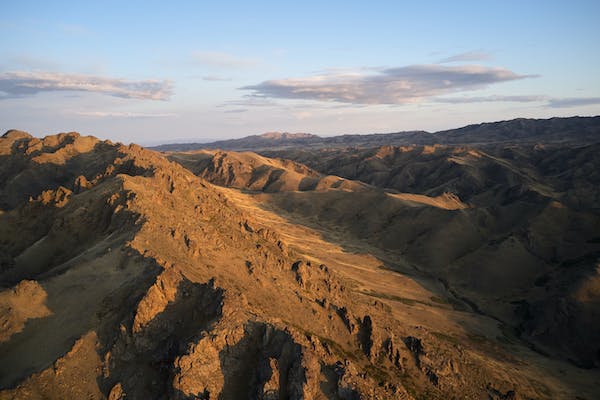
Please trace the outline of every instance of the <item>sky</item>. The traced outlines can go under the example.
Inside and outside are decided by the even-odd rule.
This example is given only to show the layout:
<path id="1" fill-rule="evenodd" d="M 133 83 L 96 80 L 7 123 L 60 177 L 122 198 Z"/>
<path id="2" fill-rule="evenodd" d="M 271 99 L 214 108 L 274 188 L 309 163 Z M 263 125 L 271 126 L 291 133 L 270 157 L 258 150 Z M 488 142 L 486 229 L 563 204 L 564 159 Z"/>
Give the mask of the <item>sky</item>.
<path id="1" fill-rule="evenodd" d="M 475 123 L 513 119 L 600 114 L 600 1 L 588 1 L 362 1 L 180 1 L 74 2 L 21 0 L 0 3 L 0 130 L 21 129 L 37 136 L 74 131 L 116 141 L 150 144 L 227 139 L 272 131 L 305 132 L 326 136 L 341 134 L 394 132 L 409 130 L 444 130 Z"/>

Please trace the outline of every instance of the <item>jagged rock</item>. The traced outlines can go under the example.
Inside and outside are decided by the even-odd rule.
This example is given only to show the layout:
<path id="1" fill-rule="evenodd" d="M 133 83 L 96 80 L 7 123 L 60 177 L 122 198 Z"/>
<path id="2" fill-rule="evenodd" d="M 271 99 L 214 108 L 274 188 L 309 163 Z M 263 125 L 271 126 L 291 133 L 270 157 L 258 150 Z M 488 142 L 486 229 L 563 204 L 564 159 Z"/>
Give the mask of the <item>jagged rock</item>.
<path id="1" fill-rule="evenodd" d="M 404 339 L 404 343 L 405 343 L 407 348 L 412 352 L 418 365 L 420 365 L 420 358 L 421 356 L 426 354 L 423 347 L 421 340 L 421 339 L 411 336 L 409 336 Z"/>
<path id="2" fill-rule="evenodd" d="M 110 392 L 108 396 L 108 400 L 124 400 L 127 398 L 126 394 L 123 390 L 121 383 L 116 383 L 118 384 L 114 385 Z"/>
<path id="3" fill-rule="evenodd" d="M 81 175 L 79 175 L 75 180 L 73 184 L 73 192 L 77 194 L 83 191 L 92 187 L 92 183 L 91 183 L 87 180 L 85 176 Z"/>
<path id="4" fill-rule="evenodd" d="M 356 371 L 353 365 L 347 362 L 345 364 L 337 363 L 335 368 L 335 372 L 337 375 L 337 394 L 341 399 L 348 400 L 360 400 L 361 398 L 360 394 L 357 389 L 356 376 Z"/>
<path id="5" fill-rule="evenodd" d="M 310 277 L 309 265 L 303 261 L 297 261 L 292 264 L 291 270 L 295 273 L 295 278 L 299 285 L 304 288 L 306 285 Z"/>
<path id="6" fill-rule="evenodd" d="M 269 358 L 268 363 L 268 367 L 263 369 L 259 370 L 259 379 L 266 381 L 259 396 L 259 399 L 264 400 L 278 400 L 280 397 L 280 383 L 279 379 L 280 373 L 278 366 L 277 360 L 273 358 Z"/>
<path id="7" fill-rule="evenodd" d="M 372 320 L 370 316 L 366 315 L 360 322 L 358 333 L 358 340 L 361 348 L 365 355 L 370 358 L 372 356 L 373 340 L 373 324 Z"/>
<path id="8" fill-rule="evenodd" d="M 13 288 L 4 290 L 0 292 L 0 343 L 7 341 L 15 334 L 22 331 L 27 321 L 36 318 L 42 318 L 51 314 L 51 310 L 47 306 L 47 293 L 41 285 L 37 281 L 23 280 Z"/>

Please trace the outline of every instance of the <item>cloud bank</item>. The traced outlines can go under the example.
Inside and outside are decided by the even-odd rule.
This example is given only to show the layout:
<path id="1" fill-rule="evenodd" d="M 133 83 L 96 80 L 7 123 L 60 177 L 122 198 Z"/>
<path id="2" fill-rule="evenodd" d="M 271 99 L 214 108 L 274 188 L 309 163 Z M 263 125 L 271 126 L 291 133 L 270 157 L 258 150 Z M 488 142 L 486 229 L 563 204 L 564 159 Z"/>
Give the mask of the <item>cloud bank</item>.
<path id="1" fill-rule="evenodd" d="M 423 99 L 457 92 L 484 88 L 492 84 L 533 77 L 532 75 L 521 75 L 504 68 L 497 68 L 474 65 L 456 66 L 430 65 L 413 65 L 404 67 L 383 69 L 375 73 L 347 73 L 314 75 L 309 77 L 265 81 L 256 85 L 243 87 L 240 89 L 252 91 L 254 96 L 275 98 L 317 100 L 357 104 L 404 104 L 417 102 Z"/>
<path id="2" fill-rule="evenodd" d="M 60 91 L 75 91 L 100 93 L 116 97 L 149 100 L 168 100 L 172 94 L 172 84 L 168 81 L 151 80 L 133 81 L 114 78 L 77 74 L 72 74 L 48 72 L 6 72 L 0 74 L 0 98 L 7 98 L 34 95 L 41 92 Z"/>

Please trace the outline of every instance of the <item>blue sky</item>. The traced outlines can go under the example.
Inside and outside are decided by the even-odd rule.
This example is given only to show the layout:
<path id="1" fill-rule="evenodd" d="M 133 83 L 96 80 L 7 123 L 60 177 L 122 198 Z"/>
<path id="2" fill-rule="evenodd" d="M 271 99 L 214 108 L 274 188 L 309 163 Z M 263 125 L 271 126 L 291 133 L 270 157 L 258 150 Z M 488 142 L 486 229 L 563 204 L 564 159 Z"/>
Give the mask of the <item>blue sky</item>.
<path id="1" fill-rule="evenodd" d="M 34 2 L 21 0 L 0 5 L 0 129 L 20 128 L 38 136 L 64 131 L 74 131 L 126 142 L 150 143 L 238 137 L 270 131 L 309 132 L 322 135 L 383 132 L 419 129 L 434 131 L 475 123 L 523 117 L 545 118 L 555 116 L 600 115 L 600 25 L 597 21 L 600 10 L 600 1 L 514 1 L 329 2 L 177 2 Z"/>

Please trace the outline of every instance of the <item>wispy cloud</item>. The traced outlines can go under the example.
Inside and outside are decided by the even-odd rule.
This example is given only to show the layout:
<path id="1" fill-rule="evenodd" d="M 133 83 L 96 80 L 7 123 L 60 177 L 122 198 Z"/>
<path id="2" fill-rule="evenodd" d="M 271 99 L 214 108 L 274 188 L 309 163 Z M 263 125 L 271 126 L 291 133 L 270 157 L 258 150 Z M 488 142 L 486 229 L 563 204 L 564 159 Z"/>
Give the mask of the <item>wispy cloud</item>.
<path id="1" fill-rule="evenodd" d="M 60 91 L 75 91 L 100 93 L 112 96 L 124 98 L 151 100 L 168 100 L 172 94 L 172 82 L 165 80 L 148 80 L 134 81 L 100 76 L 47 72 L 6 72 L 0 74 L 0 99 L 4 98 L 19 97 L 36 94 L 41 92 Z"/>
<path id="2" fill-rule="evenodd" d="M 458 54 L 439 60 L 438 63 L 441 64 L 445 63 L 462 62 L 485 61 L 492 59 L 492 57 L 489 53 L 479 50 L 481 51 L 471 51 Z"/>
<path id="3" fill-rule="evenodd" d="M 256 66 L 260 64 L 260 60 L 253 58 L 248 58 L 238 57 L 224 52 L 206 51 L 199 51 L 192 53 L 192 61 L 195 63 L 218 68 L 247 68 Z"/>
<path id="4" fill-rule="evenodd" d="M 510 96 L 494 95 L 489 96 L 457 97 L 441 97 L 432 99 L 432 101 L 439 103 L 461 104 L 472 103 L 495 102 L 517 102 L 521 103 L 536 102 L 543 102 L 543 107 L 558 108 L 565 108 L 582 106 L 600 104 L 600 97 L 582 97 L 558 98 L 542 95 L 514 95 Z"/>
<path id="5" fill-rule="evenodd" d="M 382 69 L 376 73 L 366 73 L 362 71 L 355 73 L 327 74 L 316 75 L 308 77 L 266 81 L 256 85 L 243 87 L 239 89 L 252 91 L 254 96 L 259 97 L 318 100 L 357 104 L 404 104 L 417 102 L 423 99 L 451 93 L 484 88 L 492 84 L 533 77 L 533 75 L 521 75 L 504 68 L 497 68 L 474 65 L 456 66 L 428 65 L 414 65 L 403 67 Z"/>
<path id="6" fill-rule="evenodd" d="M 519 102 L 523 103 L 532 102 L 537 102 L 549 100 L 547 96 L 531 95 L 515 95 L 511 96 L 495 95 L 489 96 L 461 97 L 448 97 L 436 98 L 432 100 L 439 103 L 461 104 L 470 103 L 495 102 Z"/>
<path id="7" fill-rule="evenodd" d="M 264 97 L 250 96 L 245 96 L 239 100 L 235 100 L 227 101 L 218 105 L 217 107 L 268 107 L 277 106 L 278 104 L 271 100 Z"/>
<path id="8" fill-rule="evenodd" d="M 175 117 L 178 115 L 174 113 L 150 113 L 128 112 L 115 112 L 93 111 L 78 111 L 73 113 L 76 115 L 85 117 L 102 118 L 164 118 Z"/>
<path id="9" fill-rule="evenodd" d="M 243 113 L 248 111 L 248 109 L 240 108 L 238 109 L 233 109 L 223 111 L 226 113 Z"/>
<path id="10" fill-rule="evenodd" d="M 226 77 L 224 77 L 216 75 L 208 75 L 206 76 L 202 76 L 202 80 L 207 81 L 230 81 L 233 79 Z"/>
<path id="11" fill-rule="evenodd" d="M 554 98 L 549 100 L 548 106 L 554 108 L 563 108 L 581 106 L 589 105 L 600 104 L 600 97 L 576 97 L 572 98 Z"/>

